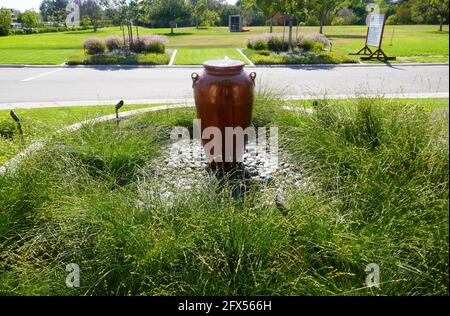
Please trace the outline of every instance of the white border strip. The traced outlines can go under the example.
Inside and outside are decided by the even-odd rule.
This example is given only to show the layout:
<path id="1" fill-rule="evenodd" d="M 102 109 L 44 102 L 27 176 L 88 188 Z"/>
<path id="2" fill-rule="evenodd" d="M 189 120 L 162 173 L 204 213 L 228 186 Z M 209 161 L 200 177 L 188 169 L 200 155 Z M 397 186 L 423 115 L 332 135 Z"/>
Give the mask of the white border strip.
<path id="1" fill-rule="evenodd" d="M 245 55 L 241 49 L 236 49 L 241 56 L 247 61 L 250 66 L 255 66 L 255 64 Z"/>
<path id="2" fill-rule="evenodd" d="M 171 57 L 169 64 L 169 66 L 173 66 L 176 56 L 178 51 L 176 50 L 174 50 Z"/>
<path id="3" fill-rule="evenodd" d="M 65 101 L 43 102 L 38 101 L 34 102 L 12 103 L 0 104 L 0 110 L 23 109 L 46 108 L 63 107 L 86 106 L 107 106 L 116 104 L 118 99 L 112 99 L 110 100 L 103 100 L 101 101 L 97 100 L 75 101 Z M 164 104 L 187 103 L 193 103 L 195 100 L 186 98 L 187 99 L 140 99 L 132 100 L 126 99 L 127 105 L 156 104 Z"/>
<path id="4" fill-rule="evenodd" d="M 2 166 L 0 166 L 0 176 L 8 171 L 14 172 L 16 166 L 23 160 L 27 157 L 31 155 L 44 148 L 45 139 L 42 139 L 35 142 L 30 145 L 24 150 L 18 154 L 13 158 L 9 160 Z M 120 113 L 120 118 L 124 118 L 136 115 L 150 112 L 154 112 L 173 109 L 194 107 L 190 104 L 176 104 L 170 105 L 160 106 L 124 112 Z M 56 131 L 56 133 L 72 132 L 81 129 L 84 125 L 89 124 L 95 124 L 103 122 L 115 120 L 116 118 L 115 114 L 110 114 L 112 115 L 108 115 L 88 120 L 64 127 Z"/>

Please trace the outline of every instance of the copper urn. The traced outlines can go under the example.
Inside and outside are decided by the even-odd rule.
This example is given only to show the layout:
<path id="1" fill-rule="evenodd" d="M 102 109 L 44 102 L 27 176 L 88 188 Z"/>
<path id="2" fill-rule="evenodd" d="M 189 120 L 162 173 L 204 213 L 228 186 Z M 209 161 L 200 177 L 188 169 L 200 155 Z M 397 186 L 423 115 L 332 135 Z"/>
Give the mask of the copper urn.
<path id="1" fill-rule="evenodd" d="M 239 129 L 245 130 L 251 126 L 254 97 L 254 92 L 256 73 L 247 74 L 244 70 L 245 63 L 238 61 L 225 59 L 208 61 L 203 64 L 204 69 L 201 74 L 193 73 L 192 77 L 197 116 L 200 121 L 200 129 L 203 146 L 207 157 L 211 165 L 216 167 L 233 168 L 237 163 L 242 162 L 242 156 L 245 149 L 243 144 L 237 140 L 238 136 L 234 136 L 231 146 L 232 146 L 230 153 L 230 143 L 226 143 L 227 127 L 237 131 Z M 220 132 L 220 134 L 215 134 L 211 132 L 215 130 Z"/>

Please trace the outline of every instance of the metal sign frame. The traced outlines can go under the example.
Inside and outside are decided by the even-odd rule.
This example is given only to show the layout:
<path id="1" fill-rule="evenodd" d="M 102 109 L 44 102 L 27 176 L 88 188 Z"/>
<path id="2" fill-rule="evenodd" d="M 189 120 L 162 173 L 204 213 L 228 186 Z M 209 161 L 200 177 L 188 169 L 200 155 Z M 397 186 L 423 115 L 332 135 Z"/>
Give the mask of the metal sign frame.
<path id="1" fill-rule="evenodd" d="M 349 55 L 363 55 L 360 60 L 369 60 L 376 59 L 384 61 L 395 60 L 397 57 L 390 57 L 385 54 L 381 47 L 382 47 L 383 40 L 387 16 L 386 14 L 379 14 L 383 16 L 380 37 L 378 46 L 369 44 L 369 39 L 371 28 L 370 24 L 367 29 L 365 45 L 363 48 L 356 53 Z M 370 46 L 378 48 L 373 52 Z"/>

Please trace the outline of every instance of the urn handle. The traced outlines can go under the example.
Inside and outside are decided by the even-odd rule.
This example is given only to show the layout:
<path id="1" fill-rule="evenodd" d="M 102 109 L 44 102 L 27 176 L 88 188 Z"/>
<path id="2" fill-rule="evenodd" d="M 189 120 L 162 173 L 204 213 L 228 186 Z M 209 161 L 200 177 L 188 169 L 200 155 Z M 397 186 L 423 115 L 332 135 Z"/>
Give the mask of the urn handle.
<path id="1" fill-rule="evenodd" d="M 191 74 L 191 77 L 193 81 L 193 86 L 191 87 L 195 88 L 195 85 L 199 78 L 199 77 L 198 73 L 195 73 L 195 72 Z"/>
<path id="2" fill-rule="evenodd" d="M 255 81 L 257 74 L 254 72 L 253 72 L 249 74 L 250 79 L 252 80 L 253 86 L 255 86 Z"/>

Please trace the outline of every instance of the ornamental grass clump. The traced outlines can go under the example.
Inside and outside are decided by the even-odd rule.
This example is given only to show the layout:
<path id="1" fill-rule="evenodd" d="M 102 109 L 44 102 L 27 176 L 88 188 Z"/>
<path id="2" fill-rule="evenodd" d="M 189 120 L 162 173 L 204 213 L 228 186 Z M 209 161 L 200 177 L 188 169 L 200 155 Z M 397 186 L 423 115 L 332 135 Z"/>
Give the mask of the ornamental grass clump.
<path id="1" fill-rule="evenodd" d="M 276 52 L 284 52 L 288 51 L 289 47 L 289 43 L 288 43 L 287 39 L 284 38 L 279 36 L 271 36 L 273 37 L 269 40 L 268 45 L 269 50 Z"/>
<path id="2" fill-rule="evenodd" d="M 136 38 L 130 46 L 132 51 L 136 53 L 156 53 L 161 54 L 165 53 L 166 47 L 168 41 L 166 37 L 161 35 L 143 35 L 145 36 L 140 36 Z"/>
<path id="3" fill-rule="evenodd" d="M 330 41 L 325 35 L 318 33 L 312 33 L 314 34 L 309 34 L 304 36 L 303 41 L 307 40 L 312 42 L 314 45 L 314 47 L 319 47 L 322 49 L 327 48 L 331 46 L 331 42 Z"/>
<path id="4" fill-rule="evenodd" d="M 249 37 L 247 47 L 251 49 L 258 50 L 267 50 L 269 47 L 269 41 L 272 39 L 273 35 L 271 34 L 265 34 L 261 35 L 258 35 Z"/>
<path id="5" fill-rule="evenodd" d="M 106 48 L 106 46 L 104 42 L 100 39 L 96 37 L 93 37 L 85 39 L 83 46 L 87 54 L 92 55 L 100 54 L 105 52 Z"/>
<path id="6" fill-rule="evenodd" d="M 110 52 L 122 49 L 124 45 L 123 44 L 123 40 L 118 36 L 110 36 L 106 38 L 105 43 L 105 44 L 107 48 Z"/>

